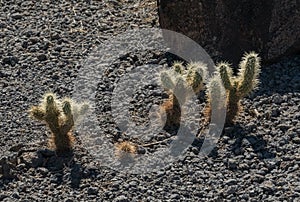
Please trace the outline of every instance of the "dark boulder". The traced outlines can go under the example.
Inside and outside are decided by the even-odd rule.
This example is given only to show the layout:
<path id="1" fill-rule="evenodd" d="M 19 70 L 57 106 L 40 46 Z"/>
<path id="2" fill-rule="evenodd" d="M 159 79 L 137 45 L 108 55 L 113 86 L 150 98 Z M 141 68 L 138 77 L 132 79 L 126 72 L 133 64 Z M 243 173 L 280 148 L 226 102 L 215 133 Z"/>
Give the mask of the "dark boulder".
<path id="1" fill-rule="evenodd" d="M 258 0 L 244 0 L 240 1 L 228 0 L 158 0 L 159 12 L 159 19 L 161 28 L 179 32 L 191 38 L 201 45 L 209 54 L 214 60 L 225 60 L 237 64 L 244 52 L 255 51 L 259 53 L 264 62 L 272 62 L 286 55 L 296 54 L 300 52 L 300 0 L 283 0 L 279 1 L 271 0 L 264 1 Z M 175 42 L 180 44 L 180 41 Z"/>

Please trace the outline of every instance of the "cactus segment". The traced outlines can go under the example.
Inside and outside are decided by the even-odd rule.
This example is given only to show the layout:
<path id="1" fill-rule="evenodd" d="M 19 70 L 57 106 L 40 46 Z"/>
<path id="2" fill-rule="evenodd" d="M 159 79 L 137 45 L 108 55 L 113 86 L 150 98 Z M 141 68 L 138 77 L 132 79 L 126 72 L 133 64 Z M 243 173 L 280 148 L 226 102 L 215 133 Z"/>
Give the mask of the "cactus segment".
<path id="1" fill-rule="evenodd" d="M 258 83 L 258 82 L 257 78 L 260 72 L 260 60 L 256 53 L 250 53 L 245 55 L 241 63 L 240 62 L 240 67 L 239 78 L 241 79 L 240 84 L 238 91 L 240 92 L 242 96 L 248 95 L 253 89 L 255 89 Z"/>
<path id="2" fill-rule="evenodd" d="M 204 113 L 206 117 L 206 122 L 210 122 L 212 116 L 216 117 L 214 118 L 215 122 L 217 117 L 218 122 L 219 121 L 223 119 L 222 114 L 223 109 L 225 109 L 226 97 L 225 89 L 224 88 L 219 74 L 215 74 L 209 81 L 207 85 L 207 99 L 208 103 L 206 106 Z"/>
<path id="3" fill-rule="evenodd" d="M 224 86 L 226 90 L 227 89 L 228 90 L 232 88 L 231 80 L 232 76 L 232 70 L 229 65 L 228 63 L 220 63 L 217 68 L 218 68 L 220 75 L 221 78 Z"/>
<path id="4" fill-rule="evenodd" d="M 37 106 L 33 106 L 30 110 L 30 115 L 31 113 L 32 118 L 36 119 L 40 121 L 43 121 L 45 118 L 45 114 L 46 114 L 44 109 L 41 107 Z"/>
<path id="5" fill-rule="evenodd" d="M 178 73 L 178 74 L 182 74 L 184 70 L 184 67 L 182 62 L 176 61 L 173 63 L 173 67 L 174 71 Z"/>
<path id="6" fill-rule="evenodd" d="M 174 89 L 175 85 L 173 80 L 169 71 L 162 71 L 160 74 L 160 79 L 162 84 L 164 88 L 169 89 L 169 90 Z"/>
<path id="7" fill-rule="evenodd" d="M 218 75 L 214 75 L 210 81 L 209 80 L 208 87 L 208 102 L 211 103 L 211 108 L 220 108 L 221 106 L 221 99 L 225 98 L 223 97 L 224 93 L 222 91 L 222 85 L 220 77 Z"/>

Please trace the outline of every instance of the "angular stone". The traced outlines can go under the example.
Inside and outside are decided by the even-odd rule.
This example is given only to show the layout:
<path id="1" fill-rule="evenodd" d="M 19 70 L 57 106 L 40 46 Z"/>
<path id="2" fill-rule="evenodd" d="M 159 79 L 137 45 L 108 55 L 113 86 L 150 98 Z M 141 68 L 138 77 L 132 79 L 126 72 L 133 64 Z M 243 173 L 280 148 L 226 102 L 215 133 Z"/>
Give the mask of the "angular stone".
<path id="1" fill-rule="evenodd" d="M 237 182 L 237 180 L 232 178 L 227 180 L 226 179 L 225 184 L 226 184 L 230 186 L 231 185 L 235 185 Z"/>
<path id="2" fill-rule="evenodd" d="M 300 138 L 298 137 L 294 137 L 292 141 L 294 142 L 292 143 L 300 144 Z"/>
<path id="3" fill-rule="evenodd" d="M 46 61 L 47 60 L 47 56 L 44 54 L 41 54 L 37 55 L 37 57 L 39 61 Z"/>
<path id="4" fill-rule="evenodd" d="M 8 161 L 7 157 L 4 157 L 0 159 L 0 174 L 3 179 L 13 179 L 15 177 L 12 172 L 12 168 L 16 167 L 11 163 Z"/>
<path id="5" fill-rule="evenodd" d="M 12 18 L 16 20 L 21 19 L 22 19 L 23 15 L 19 13 L 15 13 L 11 15 Z"/>
<path id="6" fill-rule="evenodd" d="M 97 195 L 98 193 L 98 188 L 96 187 L 90 187 L 88 190 L 88 195 Z"/>

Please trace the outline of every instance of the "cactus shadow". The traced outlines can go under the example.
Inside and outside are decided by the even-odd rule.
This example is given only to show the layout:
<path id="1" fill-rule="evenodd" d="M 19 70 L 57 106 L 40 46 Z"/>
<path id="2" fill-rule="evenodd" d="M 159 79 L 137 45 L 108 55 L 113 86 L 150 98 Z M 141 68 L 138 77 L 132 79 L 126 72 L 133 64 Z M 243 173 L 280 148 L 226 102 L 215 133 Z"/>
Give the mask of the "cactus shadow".
<path id="1" fill-rule="evenodd" d="M 200 152 L 205 140 L 205 137 L 196 137 L 192 143 L 192 145 L 191 143 L 192 147 L 196 148 L 197 150 L 193 152 L 198 155 L 199 155 Z M 213 159 L 218 157 L 218 147 L 213 147 L 215 148 L 212 148 L 208 155 L 208 157 L 213 158 Z"/>
<path id="2" fill-rule="evenodd" d="M 234 142 L 231 146 L 231 150 L 235 155 L 239 155 L 243 154 L 246 148 L 252 148 L 251 150 L 256 154 L 258 158 L 262 160 L 267 159 L 271 159 L 276 157 L 276 154 L 268 149 L 267 146 L 267 142 L 263 137 L 262 135 L 252 135 L 250 131 L 246 128 L 245 127 L 238 124 L 231 127 L 229 128 L 232 130 L 230 134 L 225 134 L 232 138 L 236 140 Z M 226 132 L 226 128 L 225 127 L 224 132 L 223 136 Z"/>
<path id="3" fill-rule="evenodd" d="M 65 183 L 65 181 L 70 181 L 70 186 L 73 188 L 79 188 L 81 180 L 82 180 L 82 173 L 83 167 L 81 163 L 75 160 L 75 155 L 76 157 L 75 151 L 69 151 L 62 153 L 57 153 L 54 151 L 47 149 L 41 149 L 36 151 L 36 156 L 31 160 L 33 169 L 34 168 L 40 168 L 38 167 L 46 168 L 48 172 L 52 174 L 54 176 L 51 180 L 51 182 L 59 185 Z"/>
<path id="4" fill-rule="evenodd" d="M 268 149 L 267 146 L 267 142 L 263 137 L 262 135 L 252 135 L 247 128 L 244 127 L 239 124 L 235 124 L 228 127 L 228 126 L 224 128 L 221 137 L 228 136 L 230 140 L 233 140 L 233 143 L 226 143 L 230 148 L 230 152 L 234 154 L 235 155 L 242 155 L 246 149 L 251 148 L 250 150 L 252 150 L 257 156 L 260 160 L 272 159 L 276 157 L 276 154 Z M 196 137 L 191 146 L 197 148 L 197 154 L 198 154 L 202 147 L 205 140 L 205 137 Z M 217 146 L 212 149 L 208 155 L 208 157 L 213 158 L 218 158 L 219 149 L 218 146 Z"/>
<path id="5" fill-rule="evenodd" d="M 69 180 L 71 181 L 71 186 L 75 188 L 75 187 L 79 187 L 81 179 L 80 171 L 82 167 L 81 165 L 74 160 L 74 151 L 70 151 L 63 153 L 57 153 L 53 151 L 47 149 L 37 150 L 38 158 L 31 160 L 37 162 L 35 166 L 39 167 L 43 167 L 47 169 L 49 172 L 55 176 L 52 180 L 52 182 L 58 184 L 62 184 L 64 181 Z"/>

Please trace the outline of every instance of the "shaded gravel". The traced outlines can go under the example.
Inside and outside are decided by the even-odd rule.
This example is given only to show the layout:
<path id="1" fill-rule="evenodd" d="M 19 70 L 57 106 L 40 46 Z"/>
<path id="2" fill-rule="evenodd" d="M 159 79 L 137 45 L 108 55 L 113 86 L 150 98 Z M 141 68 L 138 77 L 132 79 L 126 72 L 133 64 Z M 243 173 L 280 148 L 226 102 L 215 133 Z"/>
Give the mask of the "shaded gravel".
<path id="1" fill-rule="evenodd" d="M 220 139 L 217 146 L 208 157 L 201 158 L 198 154 L 203 140 L 199 137 L 189 148 L 185 156 L 171 165 L 156 172 L 137 175 L 116 172 L 99 164 L 87 150 L 79 142 L 72 153 L 58 156 L 52 151 L 46 149 L 46 140 L 49 133 L 44 125 L 35 122 L 28 118 L 27 109 L 32 105 L 37 103 L 45 91 L 53 91 L 60 96 L 71 96 L 74 81 L 80 70 L 82 61 L 92 48 L 115 35 L 129 28 L 157 27 L 157 19 L 155 1 L 108 1 L 63 2 L 53 3 L 44 0 L 37 4 L 30 1 L 0 2 L 0 85 L 1 95 L 0 118 L 1 122 L 0 135 L 0 200 L 9 201 L 19 200 L 26 201 L 50 200 L 55 201 L 223 201 L 296 201 L 300 198 L 300 121 L 300 55 L 291 57 L 269 66 L 264 66 L 260 77 L 261 83 L 257 91 L 242 101 L 244 109 L 234 126 L 224 128 L 224 134 Z M 140 65 L 150 63 L 165 66 L 175 57 L 160 51 L 146 51 L 141 53 L 130 52 L 112 65 L 103 83 L 99 82 L 99 90 L 97 94 L 97 111 L 99 115 L 99 123 L 103 133 L 113 142 L 130 137 L 120 133 L 111 119 L 110 108 L 110 97 L 115 81 L 127 71 Z M 154 103 L 159 104 L 166 94 L 154 86 L 148 86 L 136 93 L 136 100 L 131 111 L 137 111 L 139 115 L 137 121 L 142 123 L 147 120 L 149 106 Z M 168 132 L 159 135 L 149 142 L 168 138 Z M 163 145 L 157 145 L 153 148 L 143 148 L 148 152 Z"/>

